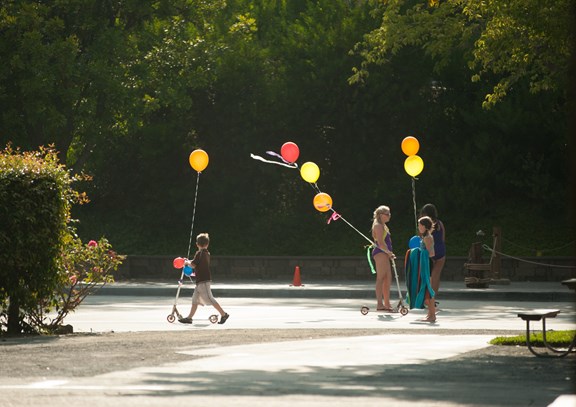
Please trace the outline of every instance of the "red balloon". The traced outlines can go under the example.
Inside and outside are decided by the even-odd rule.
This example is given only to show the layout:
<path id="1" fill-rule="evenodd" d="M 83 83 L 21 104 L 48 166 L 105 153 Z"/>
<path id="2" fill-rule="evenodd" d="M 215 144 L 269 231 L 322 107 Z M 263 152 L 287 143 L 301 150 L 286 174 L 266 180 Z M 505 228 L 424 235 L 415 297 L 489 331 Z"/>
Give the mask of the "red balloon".
<path id="1" fill-rule="evenodd" d="M 179 269 L 183 268 L 184 267 L 185 259 L 181 257 L 178 257 L 173 260 L 173 264 L 174 268 Z"/>
<path id="2" fill-rule="evenodd" d="M 295 143 L 291 142 L 287 142 L 282 145 L 281 150 L 281 155 L 283 159 L 290 163 L 294 163 L 298 158 L 299 156 L 299 149 L 298 147 Z"/>

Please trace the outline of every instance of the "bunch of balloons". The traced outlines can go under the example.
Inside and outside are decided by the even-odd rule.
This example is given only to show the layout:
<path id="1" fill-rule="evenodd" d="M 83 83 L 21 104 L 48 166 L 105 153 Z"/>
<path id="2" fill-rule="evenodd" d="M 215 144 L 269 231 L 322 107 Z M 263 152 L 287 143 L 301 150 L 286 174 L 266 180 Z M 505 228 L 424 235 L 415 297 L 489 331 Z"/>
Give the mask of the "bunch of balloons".
<path id="1" fill-rule="evenodd" d="M 313 205 L 316 210 L 323 213 L 324 212 L 332 211 L 332 215 L 328 219 L 327 223 L 341 219 L 349 226 L 369 242 L 372 244 L 372 240 L 366 236 L 349 222 L 340 214 L 335 211 L 333 207 L 333 202 L 331 197 L 329 194 L 320 191 L 316 184 L 320 174 L 320 170 L 316 164 L 312 162 L 306 162 L 301 169 L 301 177 L 307 182 L 314 185 L 314 187 L 317 192 L 313 199 Z"/>
<path id="2" fill-rule="evenodd" d="M 424 165 L 422 158 L 417 155 L 420 146 L 418 141 L 414 136 L 409 136 L 402 139 L 401 148 L 403 152 L 407 157 L 404 163 L 404 168 L 407 174 L 412 177 L 412 191 L 414 216 L 417 231 L 417 221 L 416 198 L 415 181 L 416 177 L 422 172 Z M 409 241 L 409 247 L 413 248 L 412 246 L 416 244 L 417 235 Z"/>
<path id="3" fill-rule="evenodd" d="M 316 163 L 310 161 L 305 162 L 300 168 L 296 162 L 300 152 L 298 146 L 292 142 L 286 142 L 281 146 L 280 154 L 270 151 L 265 152 L 269 155 L 279 158 L 282 161 L 267 160 L 257 155 L 251 154 L 251 158 L 267 163 L 275 164 L 295 169 L 300 169 L 300 174 L 301 178 L 312 186 L 316 193 L 313 199 L 313 207 L 320 212 L 324 212 L 333 211 L 332 215 L 328 218 L 328 223 L 341 219 L 347 224 L 355 230 L 372 244 L 372 241 L 358 230 L 339 214 L 334 210 L 332 199 L 330 195 L 320 190 L 316 183 L 320 176 L 320 169 Z"/>
<path id="4" fill-rule="evenodd" d="M 173 260 L 173 264 L 174 268 L 178 269 L 182 269 L 184 275 L 189 277 L 192 276 L 192 278 L 195 274 L 193 269 L 190 265 L 188 259 L 180 257 L 178 257 Z"/>
<path id="5" fill-rule="evenodd" d="M 412 136 L 408 136 L 403 139 L 401 146 L 403 152 L 407 157 L 404 163 L 404 168 L 407 174 L 413 177 L 418 176 L 422 171 L 424 167 L 424 163 L 421 157 L 420 158 L 417 154 L 420 146 L 418 140 Z"/>
<path id="6" fill-rule="evenodd" d="M 251 158 L 267 163 L 275 164 L 295 169 L 299 168 L 298 164 L 296 162 L 300 153 L 299 147 L 293 142 L 285 142 L 281 147 L 280 154 L 272 151 L 265 152 L 269 155 L 279 158 L 282 161 L 267 160 L 258 155 L 251 154 Z M 320 175 L 320 170 L 317 164 L 313 162 L 306 162 L 300 167 L 300 175 L 305 181 L 311 184 L 315 184 Z"/>

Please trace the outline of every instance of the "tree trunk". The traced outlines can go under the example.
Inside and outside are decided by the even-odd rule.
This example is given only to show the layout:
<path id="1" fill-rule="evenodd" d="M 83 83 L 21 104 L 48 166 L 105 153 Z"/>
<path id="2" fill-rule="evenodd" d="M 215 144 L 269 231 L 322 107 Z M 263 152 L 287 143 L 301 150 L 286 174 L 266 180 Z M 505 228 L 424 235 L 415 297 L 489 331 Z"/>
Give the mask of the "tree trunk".
<path id="1" fill-rule="evenodd" d="M 7 335 L 18 335 L 21 333 L 20 318 L 20 308 L 19 304 L 20 302 L 18 298 L 12 295 L 9 300 L 8 312 L 7 331 Z"/>

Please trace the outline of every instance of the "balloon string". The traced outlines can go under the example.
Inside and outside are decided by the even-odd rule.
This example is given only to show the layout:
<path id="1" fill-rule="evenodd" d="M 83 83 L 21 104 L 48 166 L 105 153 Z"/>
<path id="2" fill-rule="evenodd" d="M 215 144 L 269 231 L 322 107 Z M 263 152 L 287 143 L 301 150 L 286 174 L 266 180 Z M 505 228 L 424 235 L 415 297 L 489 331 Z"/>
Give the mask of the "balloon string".
<path id="1" fill-rule="evenodd" d="M 341 215 L 336 213 L 334 209 L 330 208 L 331 211 L 338 215 L 339 219 L 341 219 L 353 229 L 363 237 L 369 242 L 371 246 L 374 245 L 374 242 L 362 233 L 355 227 L 350 223 Z"/>
<path id="2" fill-rule="evenodd" d="M 412 187 L 413 205 L 415 222 L 416 232 L 418 232 L 417 212 L 416 205 L 416 200 L 415 183 L 415 179 L 416 178 L 412 177 Z"/>
<path id="3" fill-rule="evenodd" d="M 267 154 L 274 156 L 278 158 L 283 162 L 289 165 L 293 165 L 292 164 L 296 165 L 296 163 L 291 163 L 283 158 L 282 155 L 272 151 L 266 151 Z"/>
<path id="4" fill-rule="evenodd" d="M 198 190 L 199 185 L 200 173 L 198 171 L 197 176 L 196 188 L 195 192 L 193 210 L 192 222 L 190 232 L 189 246 L 188 248 L 187 257 L 185 258 L 189 259 L 192 245 L 193 233 L 194 222 L 195 216 L 196 207 Z"/>

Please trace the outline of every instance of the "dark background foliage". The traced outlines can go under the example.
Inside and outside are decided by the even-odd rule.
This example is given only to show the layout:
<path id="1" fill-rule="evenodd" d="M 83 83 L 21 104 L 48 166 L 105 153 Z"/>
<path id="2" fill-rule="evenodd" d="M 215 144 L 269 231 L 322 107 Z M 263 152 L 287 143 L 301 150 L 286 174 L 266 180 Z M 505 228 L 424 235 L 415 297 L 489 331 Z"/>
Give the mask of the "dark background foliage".
<path id="1" fill-rule="evenodd" d="M 480 228 L 490 234 L 493 225 L 502 226 L 507 254 L 534 255 L 538 249 L 549 255 L 571 255 L 574 249 L 573 206 L 569 192 L 570 108 L 565 88 L 530 93 L 529 79 L 519 79 L 503 99 L 487 110 L 481 106 L 499 74 L 487 73 L 474 83 L 468 60 L 481 30 L 472 24 L 468 37 L 452 30 L 462 42 L 432 54 L 426 50 L 424 40 L 398 39 L 402 44 L 379 63 L 370 64 L 362 81 L 349 83 L 354 71 L 366 60 L 357 45 L 382 24 L 382 12 L 373 3 L 338 0 L 299 1 L 245 0 L 204 2 L 199 0 L 147 1 L 109 2 L 66 0 L 48 2 L 24 1 L 0 5 L 0 139 L 29 150 L 54 142 L 68 168 L 93 174 L 95 181 L 84 186 L 93 202 L 73 210 L 83 239 L 106 236 L 120 253 L 186 255 L 194 214 L 194 234 L 205 231 L 211 234 L 213 252 L 222 255 L 361 255 L 366 240 L 341 220 L 327 224 L 327 214 L 317 212 L 311 204 L 315 193 L 295 170 L 252 160 L 250 153 L 265 156 L 268 150 L 279 152 L 283 142 L 294 141 L 300 148 L 299 164 L 313 160 L 321 169 L 318 187 L 333 198 L 335 210 L 368 237 L 374 208 L 383 203 L 392 207 L 390 226 L 397 251 L 402 252 L 415 231 L 411 179 L 404 171 L 401 140 L 409 134 L 418 138 L 425 167 L 415 183 L 417 207 L 429 202 L 435 203 L 448 231 L 449 255 L 465 255 Z M 195 148 L 203 148 L 211 157 L 207 168 L 199 177 L 187 161 Z M 425 12 L 433 17 L 444 9 Z M 198 194 L 194 213 L 195 192 L 198 180 Z"/>

